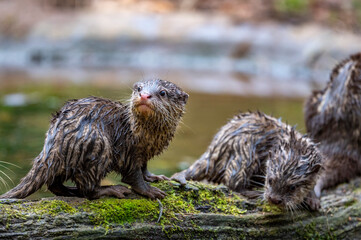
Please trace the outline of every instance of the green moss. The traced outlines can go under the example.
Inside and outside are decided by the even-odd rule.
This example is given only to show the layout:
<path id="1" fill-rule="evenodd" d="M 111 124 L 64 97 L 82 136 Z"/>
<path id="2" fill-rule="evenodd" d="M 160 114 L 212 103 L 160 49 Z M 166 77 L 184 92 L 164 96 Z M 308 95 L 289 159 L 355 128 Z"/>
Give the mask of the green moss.
<path id="1" fill-rule="evenodd" d="M 164 228 L 167 226 L 168 231 L 179 231 L 178 225 L 182 220 L 183 215 L 203 212 L 210 213 L 218 213 L 239 216 L 247 211 L 241 206 L 244 200 L 234 193 L 230 192 L 224 188 L 198 183 L 194 183 L 190 182 L 185 188 L 174 182 L 162 182 L 153 185 L 167 192 L 167 196 L 161 200 L 161 205 L 156 201 L 145 198 L 137 199 L 123 199 L 109 198 L 90 201 L 74 202 L 70 203 L 60 200 L 44 200 L 33 203 L 18 203 L 10 205 L 2 205 L 0 209 L 5 214 L 11 218 L 22 218 L 24 219 L 38 215 L 39 219 L 45 215 L 51 215 L 66 214 L 73 215 L 79 212 L 86 212 L 95 226 L 102 226 L 106 229 L 110 229 L 112 225 L 126 224 L 130 223 L 147 221 L 152 222 L 156 222 L 160 215 L 160 211 L 162 208 L 162 213 L 159 224 Z M 195 223 L 191 222 L 188 227 L 197 228 Z"/>
<path id="2" fill-rule="evenodd" d="M 264 213 L 265 212 L 276 214 L 280 214 L 283 213 L 283 210 L 277 206 L 275 205 L 269 204 L 268 202 L 259 200 L 257 203 L 258 207 L 260 207 Z"/>
<path id="3" fill-rule="evenodd" d="M 361 188 L 355 188 L 353 191 L 354 194 L 357 195 L 361 195 Z"/>
<path id="4" fill-rule="evenodd" d="M 285 13 L 304 13 L 309 10 L 310 5 L 309 7 L 310 4 L 308 0 L 278 0 L 276 1 L 275 2 L 275 7 L 277 11 Z"/>
<path id="5" fill-rule="evenodd" d="M 6 216 L 6 227 L 7 227 L 11 220 L 14 219 L 26 219 L 27 214 L 25 210 L 25 212 L 20 208 L 19 210 L 19 207 L 15 208 L 14 207 L 15 205 L 17 206 L 21 206 L 19 205 L 21 204 L 7 205 L 1 204 L 0 207 L 0 213 L 1 215 Z"/>
<path id="6" fill-rule="evenodd" d="M 226 194 L 219 189 L 214 189 L 212 192 L 208 190 L 204 189 L 202 189 L 199 193 L 199 199 L 200 203 L 205 204 L 209 204 L 212 208 L 212 212 L 228 214 L 235 215 L 239 215 L 245 213 L 247 210 L 240 208 L 240 204 L 244 201 L 240 197 L 231 193 L 232 196 L 226 196 Z"/>
<path id="7" fill-rule="evenodd" d="M 232 192 L 227 192 L 228 189 L 217 186 L 200 183 L 189 182 L 185 187 L 180 186 L 176 183 L 168 183 L 164 182 L 155 184 L 154 185 L 168 192 L 168 196 L 162 201 L 168 209 L 173 209 L 173 212 L 178 213 L 196 213 L 203 212 L 220 213 L 234 215 L 239 215 L 245 213 L 247 210 L 242 207 L 242 202 L 245 201 L 236 194 Z M 171 184 L 175 184 L 175 186 L 171 186 Z"/>
<path id="8" fill-rule="evenodd" d="M 52 216 L 60 214 L 75 214 L 78 210 L 66 202 L 59 200 L 46 200 L 30 204 L 26 203 L 17 203 L 9 205 L 5 204 L 0 205 L 0 210 L 3 215 L 7 215 L 10 218 L 25 219 L 31 215 L 35 214 L 40 216 L 45 215 L 52 215 Z"/>
<path id="9" fill-rule="evenodd" d="M 37 214 L 44 215 L 44 214 L 57 215 L 61 213 L 75 214 L 78 210 L 72 206 L 68 203 L 60 200 L 45 200 L 38 203 L 39 204 L 34 204 L 32 207 L 32 211 Z"/>
<path id="10" fill-rule="evenodd" d="M 328 232 L 327 234 L 323 233 L 320 233 L 315 222 L 312 222 L 297 230 L 296 230 L 299 235 L 304 239 L 308 239 L 327 240 L 333 240 L 337 238 L 331 233 L 333 232 Z"/>
<path id="11" fill-rule="evenodd" d="M 146 220 L 153 221 L 157 219 L 159 212 L 159 208 L 157 202 L 146 199 L 119 199 L 110 198 L 106 199 L 103 199 L 91 201 L 86 201 L 80 208 L 85 211 L 92 213 L 91 218 L 92 222 L 97 225 L 108 225 L 113 223 L 118 224 L 131 223 L 137 221 L 144 221 Z"/>
<path id="12" fill-rule="evenodd" d="M 344 206 L 349 207 L 353 205 L 358 202 L 356 199 L 352 198 L 353 199 L 350 199 L 344 203 Z"/>
<path id="13" fill-rule="evenodd" d="M 22 203 L 4 204 L 0 204 L 0 214 L 6 217 L 5 225 L 7 228 L 13 219 L 23 219 L 21 220 L 33 219 L 35 215 L 40 220 L 42 216 L 47 215 L 55 216 L 59 214 L 73 214 L 77 212 L 77 209 L 73 207 L 69 204 L 63 201 L 59 200 L 48 200 L 46 201 L 41 201 L 33 203 Z"/>

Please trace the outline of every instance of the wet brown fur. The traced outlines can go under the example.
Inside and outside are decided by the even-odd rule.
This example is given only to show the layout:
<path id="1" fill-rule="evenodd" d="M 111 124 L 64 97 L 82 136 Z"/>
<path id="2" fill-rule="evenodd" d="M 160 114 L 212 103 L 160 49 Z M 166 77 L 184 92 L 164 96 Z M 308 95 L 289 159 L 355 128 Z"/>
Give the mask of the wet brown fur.
<path id="1" fill-rule="evenodd" d="M 43 150 L 35 159 L 29 173 L 21 180 L 20 184 L 0 197 L 5 198 L 25 198 L 46 184 L 51 192 L 57 195 L 85 197 L 91 199 L 107 196 L 114 196 L 120 198 L 130 191 L 125 187 L 120 185 L 112 186 L 100 186 L 100 182 L 109 172 L 114 171 L 122 175 L 122 181 L 130 185 L 134 191 L 151 198 L 164 198 L 165 193 L 145 182 L 165 179 L 165 177 L 152 175 L 147 169 L 147 163 L 152 157 L 161 153 L 168 145 L 184 112 L 184 107 L 189 96 L 173 83 L 157 79 L 135 83 L 132 96 L 128 104 L 101 98 L 93 97 L 69 101 L 54 115 L 47 133 Z M 145 112 L 139 110 L 138 105 L 144 101 L 151 110 Z M 63 186 L 63 182 L 68 180 L 74 182 L 76 186 L 72 187 Z M 141 101 L 141 94 L 147 94 L 149 98 Z M 159 91 L 165 91 L 165 95 L 161 96 Z"/>
<path id="2" fill-rule="evenodd" d="M 361 174 L 361 111 L 361 53 L 358 53 L 341 62 L 335 66 L 331 74 L 330 79 L 325 88 L 319 91 L 314 91 L 305 104 L 305 120 L 308 133 L 311 138 L 320 143 L 319 148 L 325 157 L 325 161 L 323 163 L 325 170 L 316 184 L 315 191 L 319 197 L 322 190 L 334 186 L 339 183 L 347 181 Z"/>
<path id="3" fill-rule="evenodd" d="M 221 128 L 204 154 L 189 168 L 172 176 L 173 179 L 185 184 L 187 180 L 194 180 L 198 181 L 205 180 L 215 183 L 222 183 L 231 189 L 249 197 L 256 197 L 262 194 L 258 191 L 252 191 L 252 187 L 264 186 L 264 199 L 293 211 L 305 202 L 313 209 L 317 209 L 319 205 L 319 200 L 314 198 L 313 190 L 320 168 L 321 156 L 313 143 L 289 126 L 274 118 L 258 112 L 256 113 L 242 113 L 237 115 Z"/>

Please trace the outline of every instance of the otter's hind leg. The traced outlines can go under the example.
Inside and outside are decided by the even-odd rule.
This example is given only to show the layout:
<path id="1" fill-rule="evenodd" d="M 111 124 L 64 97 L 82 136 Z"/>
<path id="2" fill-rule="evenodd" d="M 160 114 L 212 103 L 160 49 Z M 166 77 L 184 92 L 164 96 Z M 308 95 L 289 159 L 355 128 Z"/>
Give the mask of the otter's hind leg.
<path id="1" fill-rule="evenodd" d="M 105 196 L 112 196 L 120 198 L 124 198 L 124 194 L 130 193 L 129 189 L 123 186 L 100 186 L 101 182 L 113 168 L 112 143 L 97 126 L 93 125 L 86 121 L 81 121 L 80 127 L 78 127 L 80 132 L 74 132 L 64 144 L 66 144 L 66 158 L 64 161 L 66 162 L 67 176 L 76 184 L 76 188 L 65 187 L 57 181 L 49 188 L 57 194 L 68 195 L 75 194 L 76 196 L 85 197 L 89 199 L 96 199 Z M 78 139 L 75 141 L 72 139 Z"/>
<path id="2" fill-rule="evenodd" d="M 86 175 L 82 175 L 80 180 L 79 178 L 74 181 L 78 187 L 74 188 L 62 186 L 62 188 L 58 185 L 56 191 L 69 191 L 65 193 L 75 194 L 75 196 L 81 197 L 85 197 L 91 200 L 96 199 L 103 197 L 109 197 L 124 198 L 127 194 L 131 193 L 131 190 L 124 186 L 120 185 L 100 186 L 101 179 L 93 179 Z M 64 196 L 66 195 L 61 195 Z"/>
<path id="3" fill-rule="evenodd" d="M 98 198 L 107 196 L 109 197 L 124 198 L 126 194 L 132 193 L 131 192 L 131 190 L 124 186 L 120 185 L 112 185 L 110 186 L 101 186 L 97 188 L 90 194 L 88 196 L 89 199 L 98 199 Z"/>
<path id="4" fill-rule="evenodd" d="M 351 179 L 360 174 L 360 167 L 358 161 L 354 159 L 350 158 L 339 157 L 335 157 L 327 160 L 325 164 L 325 169 L 322 173 L 315 186 L 314 190 L 317 197 L 320 197 L 322 190 L 332 187 L 340 183 L 345 182 Z"/>
<path id="5" fill-rule="evenodd" d="M 64 180 L 63 182 L 62 178 L 58 177 L 56 177 L 52 184 L 48 185 L 48 189 L 54 194 L 58 196 L 75 197 L 73 196 L 80 197 L 84 197 L 76 187 L 68 187 L 63 185 Z"/>

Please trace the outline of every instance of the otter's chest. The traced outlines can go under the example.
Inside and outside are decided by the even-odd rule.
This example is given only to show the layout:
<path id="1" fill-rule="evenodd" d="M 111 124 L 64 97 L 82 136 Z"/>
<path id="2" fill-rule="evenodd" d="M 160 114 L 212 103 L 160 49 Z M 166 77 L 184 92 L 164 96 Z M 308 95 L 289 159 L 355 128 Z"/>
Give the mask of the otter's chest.
<path id="1" fill-rule="evenodd" d="M 159 138 L 151 138 L 147 139 L 143 139 L 143 141 L 138 142 L 137 146 L 135 146 L 136 148 L 136 152 L 141 156 L 139 157 L 145 158 L 148 160 L 154 156 L 158 155 L 167 147 L 169 143 L 170 142 L 165 139 Z"/>

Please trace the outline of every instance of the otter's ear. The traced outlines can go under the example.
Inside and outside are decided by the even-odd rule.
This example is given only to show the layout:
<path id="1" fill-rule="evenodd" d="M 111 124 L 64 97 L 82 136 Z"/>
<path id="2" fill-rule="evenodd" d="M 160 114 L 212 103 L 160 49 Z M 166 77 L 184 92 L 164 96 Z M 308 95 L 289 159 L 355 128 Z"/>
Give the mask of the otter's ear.
<path id="1" fill-rule="evenodd" d="M 134 91 L 135 90 L 139 87 L 139 82 L 135 82 L 137 83 L 134 83 L 132 90 Z"/>
<path id="2" fill-rule="evenodd" d="M 185 105 L 187 103 L 189 96 L 188 94 L 184 92 L 182 97 L 182 101 L 184 102 Z"/>
<path id="3" fill-rule="evenodd" d="M 320 163 L 319 163 L 312 165 L 310 171 L 311 173 L 316 174 L 319 172 L 322 166 Z"/>
<path id="4" fill-rule="evenodd" d="M 182 102 L 184 104 L 186 104 L 188 99 L 189 95 L 181 90 L 177 90 L 176 92 L 178 96 L 178 100 Z"/>
<path id="5" fill-rule="evenodd" d="M 315 156 L 313 161 L 309 163 L 310 167 L 309 168 L 309 174 L 317 174 L 322 168 L 322 157 L 320 154 L 319 156 Z"/>

